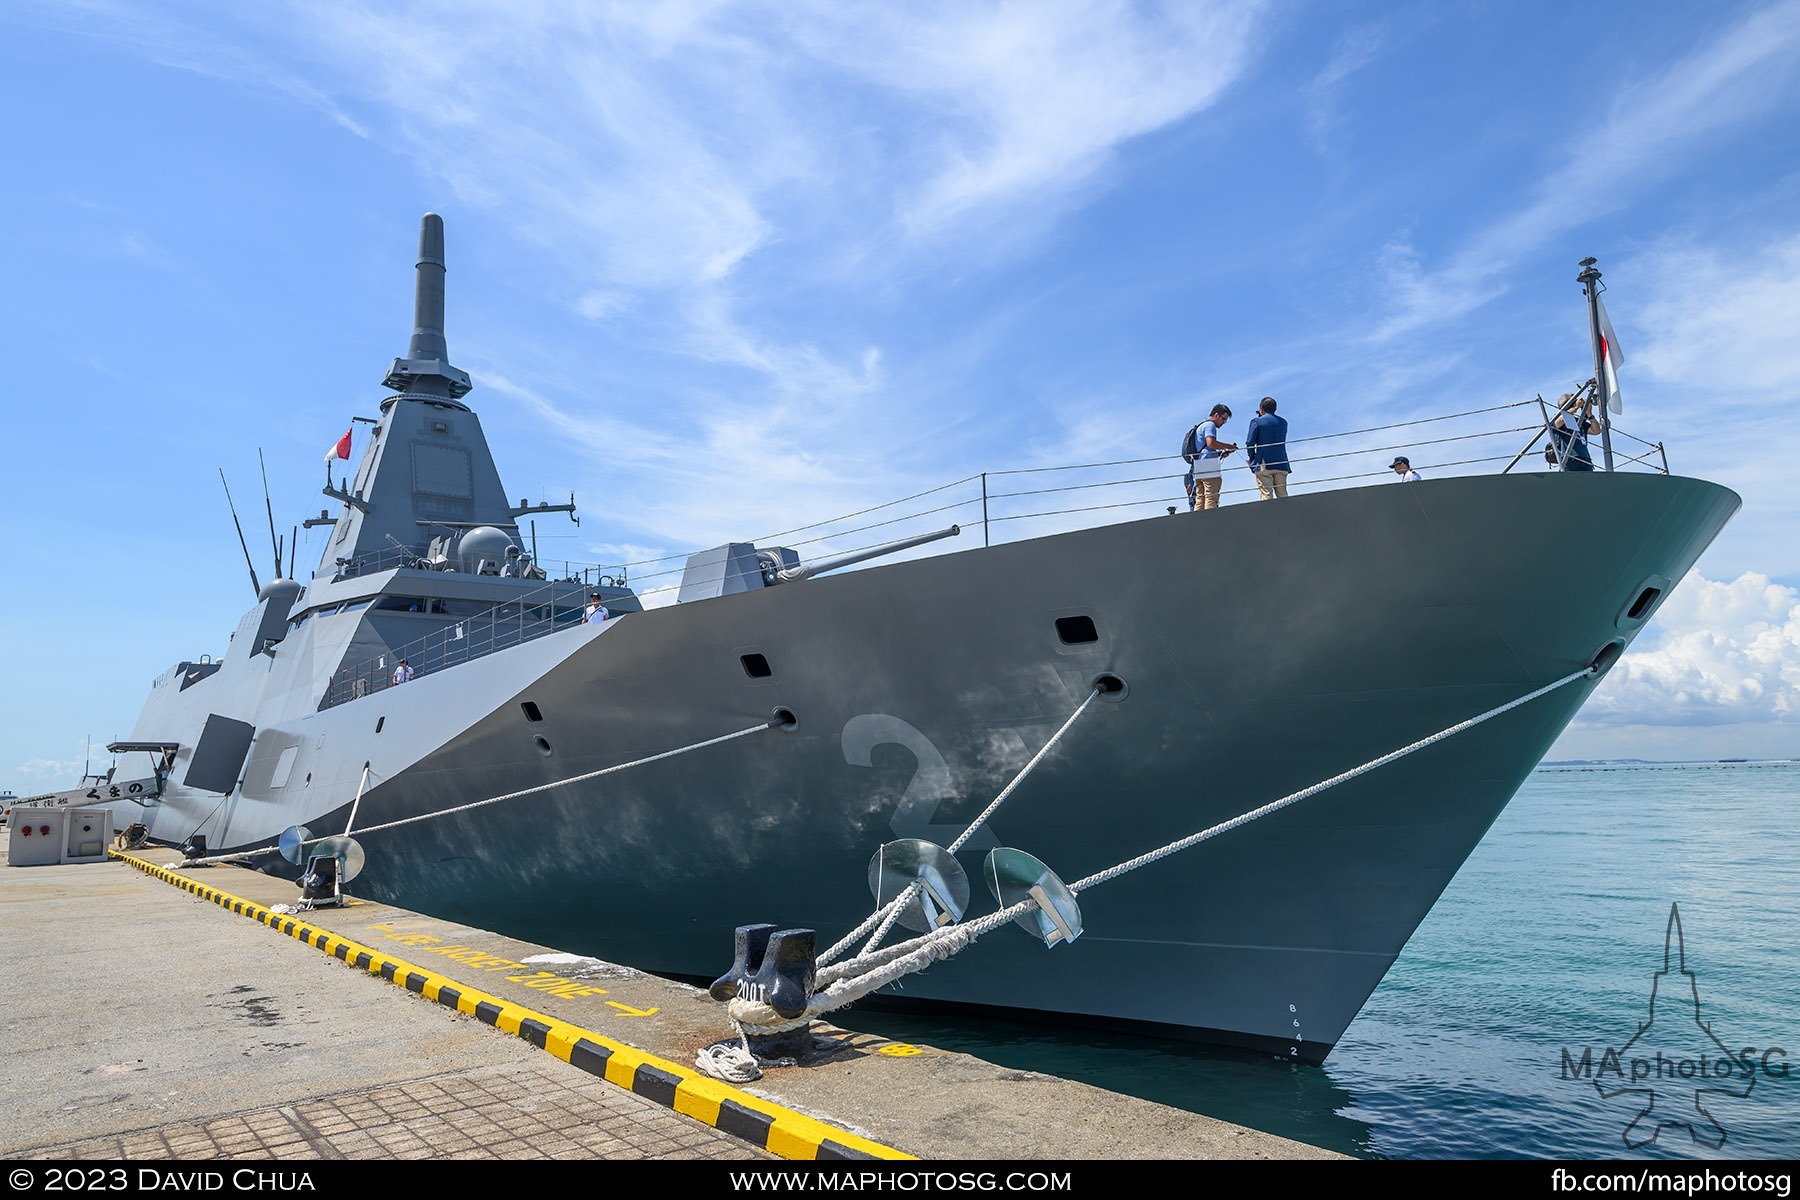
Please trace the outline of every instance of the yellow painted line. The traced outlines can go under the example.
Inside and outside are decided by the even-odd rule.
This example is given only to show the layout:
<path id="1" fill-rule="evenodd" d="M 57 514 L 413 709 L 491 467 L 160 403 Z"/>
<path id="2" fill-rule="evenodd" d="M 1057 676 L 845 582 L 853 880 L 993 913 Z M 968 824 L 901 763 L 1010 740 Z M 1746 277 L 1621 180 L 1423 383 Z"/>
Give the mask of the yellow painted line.
<path id="1" fill-rule="evenodd" d="M 591 1031 L 506 1000 L 310 925 L 298 914 L 279 914 L 117 849 L 109 849 L 108 855 L 231 911 L 252 918 L 330 955 L 379 977 L 386 973 L 398 987 L 419 979 L 423 997 L 445 1004 L 444 989 L 455 992 L 455 1010 L 485 1020 L 477 1009 L 494 1010 L 493 1026 L 538 1045 L 525 1030 L 527 1023 L 542 1034 L 542 1049 L 611 1083 L 656 1101 L 688 1117 L 739 1136 L 783 1158 L 799 1160 L 829 1158 L 915 1159 L 912 1155 L 850 1133 L 741 1090 L 729 1084 Z M 590 1065 L 596 1052 L 605 1054 L 603 1069 Z M 724 1114 L 731 1114 L 730 1126 L 721 1123 Z M 665 1083 L 674 1080 L 672 1095 Z"/>

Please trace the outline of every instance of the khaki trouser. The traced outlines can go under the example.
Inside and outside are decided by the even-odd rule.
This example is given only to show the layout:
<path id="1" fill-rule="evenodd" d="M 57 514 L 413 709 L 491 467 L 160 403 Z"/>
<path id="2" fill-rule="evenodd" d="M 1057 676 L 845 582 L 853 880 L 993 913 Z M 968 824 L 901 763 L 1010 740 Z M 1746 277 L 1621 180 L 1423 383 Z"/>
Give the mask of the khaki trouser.
<path id="1" fill-rule="evenodd" d="M 1285 498 L 1288 494 L 1287 486 L 1288 470 L 1257 469 L 1255 475 L 1262 499 Z"/>
<path id="2" fill-rule="evenodd" d="M 1197 474 L 1194 479 L 1193 510 L 1198 511 L 1218 508 L 1222 485 L 1222 476 L 1218 474 L 1204 475 Z"/>

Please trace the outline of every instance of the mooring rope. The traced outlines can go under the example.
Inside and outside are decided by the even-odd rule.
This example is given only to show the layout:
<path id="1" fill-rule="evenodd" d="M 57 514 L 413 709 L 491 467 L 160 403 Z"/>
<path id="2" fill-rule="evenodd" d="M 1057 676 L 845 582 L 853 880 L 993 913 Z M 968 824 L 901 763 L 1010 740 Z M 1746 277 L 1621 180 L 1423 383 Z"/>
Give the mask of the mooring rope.
<path id="1" fill-rule="evenodd" d="M 352 833 L 358 808 L 371 773 L 371 764 L 366 761 L 359 779 L 359 783 L 343 833 L 347 837 Z"/>
<path id="2" fill-rule="evenodd" d="M 834 983 L 850 971 L 859 974 L 912 952 L 914 941 L 878 953 L 875 949 L 903 910 L 923 889 L 923 879 L 913 881 L 887 904 L 881 906 L 842 939 L 817 957 L 814 962 L 825 969 L 815 972 L 814 988 Z M 749 1044 L 749 1032 L 733 1013 L 739 1001 L 733 1000 L 728 1007 L 728 1016 L 738 1037 L 737 1045 L 727 1041 L 702 1048 L 695 1057 L 696 1067 L 709 1076 L 734 1083 L 749 1082 L 761 1076 L 761 1067 Z M 1103 691 L 1097 684 L 1069 717 L 947 849 L 952 856 L 961 849 L 1044 758 Z M 878 922 L 879 926 L 856 958 L 836 969 L 826 966 Z M 775 1015 L 767 1008 L 765 1017 L 754 1022 L 769 1034 L 802 1027 L 810 1021 L 810 1015 L 771 1026 L 766 1021 Z"/>
<path id="3" fill-rule="evenodd" d="M 765 1003 L 735 998 L 727 1004 L 730 1021 L 741 1033 L 751 1025 L 761 1034 L 776 1034 L 801 1027 L 818 1016 L 849 1004 L 901 977 L 956 954 L 983 935 L 1038 907 L 1035 900 L 1028 898 L 976 920 L 935 930 L 907 942 L 815 973 L 815 991 L 801 1016 L 784 1020 Z M 1070 893 L 1079 893 L 1196 844 L 1239 827 L 1460 733 L 1575 681 L 1596 675 L 1599 669 L 1591 665 L 1477 715 L 1313 785 L 1069 885 Z"/>
<path id="4" fill-rule="evenodd" d="M 1069 885 L 1071 892 L 1093 887 L 1193 845 L 1262 817 L 1422 749 L 1529 702 L 1576 680 L 1597 674 L 1597 669 L 1590 665 L 1516 699 L 1347 771 L 1200 832 Z"/>
<path id="5" fill-rule="evenodd" d="M 952 856 L 961 849 L 1055 746 L 1102 692 L 1097 684 L 1062 725 L 989 804 L 963 831 L 946 850 Z M 905 907 L 915 899 L 923 887 L 923 880 L 916 880 L 889 903 L 879 908 L 854 930 L 818 957 L 815 961 L 821 965 L 830 963 L 868 929 L 879 921 L 880 925 L 864 947 L 859 958 L 874 951 Z"/>
<path id="6" fill-rule="evenodd" d="M 453 807 L 368 827 L 359 832 L 364 835 L 394 828 L 417 822 L 455 814 L 589 780 L 724 743 L 752 734 L 780 727 L 783 723 L 778 719 L 772 718 L 765 722 L 731 733 L 646 757 L 579 775 Z"/>
<path id="7" fill-rule="evenodd" d="M 443 817 L 593 779 L 731 741 L 742 737 L 782 726 L 785 722 L 773 717 L 768 721 L 724 735 L 613 766 L 449 808 L 421 814 L 365 828 L 357 832 L 364 835 L 414 823 Z M 257 850 L 183 861 L 177 868 L 243 861 L 268 852 L 276 847 L 264 847 Z M 339 835 L 327 835 L 297 843 L 297 848 L 321 843 Z M 356 802 L 362 797 L 360 786 Z"/>

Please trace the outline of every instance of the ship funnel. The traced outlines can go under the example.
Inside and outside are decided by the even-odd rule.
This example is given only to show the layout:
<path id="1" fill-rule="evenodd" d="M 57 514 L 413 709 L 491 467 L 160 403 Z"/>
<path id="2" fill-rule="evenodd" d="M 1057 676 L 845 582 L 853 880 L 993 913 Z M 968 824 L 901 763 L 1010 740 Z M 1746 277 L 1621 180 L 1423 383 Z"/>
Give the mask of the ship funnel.
<path id="1" fill-rule="evenodd" d="M 414 326 L 406 359 L 395 359 L 382 385 L 404 394 L 459 399 L 473 388 L 468 374 L 450 365 L 444 332 L 446 259 L 443 220 L 438 214 L 428 213 L 422 217 L 416 268 Z"/>

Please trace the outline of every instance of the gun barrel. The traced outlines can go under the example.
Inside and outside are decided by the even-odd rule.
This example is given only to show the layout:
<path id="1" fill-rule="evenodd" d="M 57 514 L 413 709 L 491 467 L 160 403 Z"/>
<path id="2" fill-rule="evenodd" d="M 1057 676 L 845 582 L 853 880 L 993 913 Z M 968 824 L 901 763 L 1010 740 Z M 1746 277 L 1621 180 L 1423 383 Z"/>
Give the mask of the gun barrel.
<path id="1" fill-rule="evenodd" d="M 773 582 L 793 582 L 868 560 L 959 534 L 961 526 L 953 525 L 946 529 L 916 536 L 884 545 L 775 572 Z"/>

